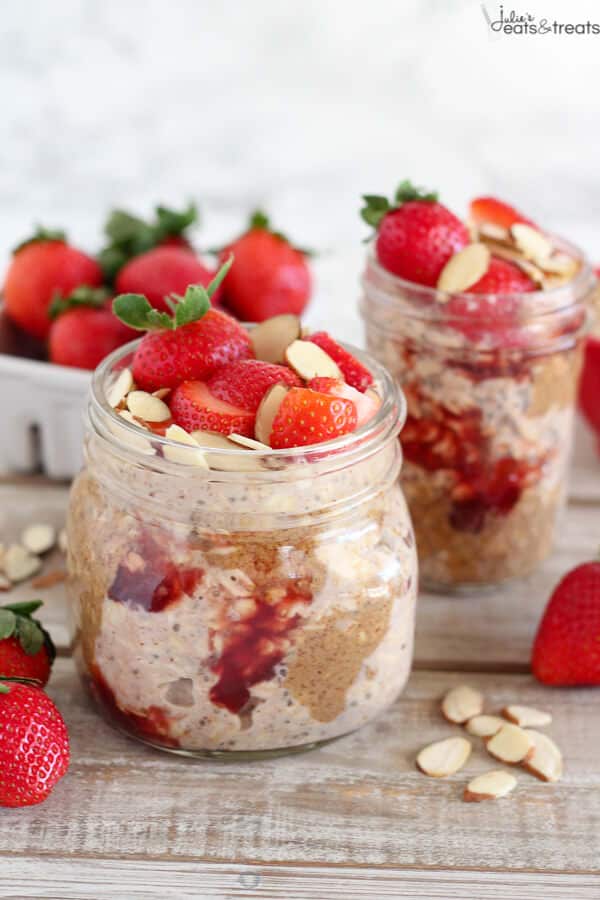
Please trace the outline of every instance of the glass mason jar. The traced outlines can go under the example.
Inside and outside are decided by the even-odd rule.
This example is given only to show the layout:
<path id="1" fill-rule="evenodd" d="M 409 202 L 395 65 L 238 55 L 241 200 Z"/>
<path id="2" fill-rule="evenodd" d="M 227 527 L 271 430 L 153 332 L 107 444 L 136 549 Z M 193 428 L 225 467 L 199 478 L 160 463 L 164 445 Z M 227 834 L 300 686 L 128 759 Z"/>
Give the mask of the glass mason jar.
<path id="1" fill-rule="evenodd" d="M 530 573 L 550 552 L 558 513 L 563 505 L 572 441 L 576 392 L 587 303 L 595 279 L 579 250 L 561 241 L 558 246 L 578 261 L 578 271 L 571 280 L 551 289 L 507 296 L 455 294 L 451 305 L 448 294 L 405 281 L 383 269 L 371 255 L 364 271 L 361 311 L 365 324 L 367 348 L 397 378 L 407 398 L 407 421 L 401 437 L 405 459 L 401 479 L 415 528 L 422 583 L 443 589 L 491 584 Z"/>
<path id="2" fill-rule="evenodd" d="M 379 364 L 356 352 L 372 370 L 382 402 L 375 417 L 356 432 L 326 444 L 291 451 L 197 450 L 140 430 L 114 413 L 105 399 L 115 372 L 130 362 L 133 344 L 106 359 L 94 375 L 87 421 L 86 466 L 73 484 L 68 521 L 70 588 L 76 624 L 76 654 L 81 671 L 106 716 L 123 731 L 151 745 L 194 756 L 261 757 L 307 749 L 357 729 L 390 705 L 404 686 L 411 666 L 416 594 L 416 554 L 411 522 L 398 480 L 402 452 L 397 436 L 405 417 L 405 401 L 393 380 Z"/>

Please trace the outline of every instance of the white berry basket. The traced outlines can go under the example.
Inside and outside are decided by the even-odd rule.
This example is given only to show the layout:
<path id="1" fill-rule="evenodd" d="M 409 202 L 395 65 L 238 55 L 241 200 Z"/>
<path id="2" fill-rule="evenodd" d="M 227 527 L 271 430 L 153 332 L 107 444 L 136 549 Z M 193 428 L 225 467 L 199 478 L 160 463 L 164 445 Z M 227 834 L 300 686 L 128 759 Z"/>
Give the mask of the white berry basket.
<path id="1" fill-rule="evenodd" d="M 35 354 L 35 347 L 27 343 L 25 348 L 16 344 L 10 328 L 0 321 L 0 391 L 3 407 L 2 426 L 0 430 L 0 475 L 41 471 L 53 479 L 70 479 L 78 472 L 82 464 L 83 414 L 92 373 L 83 370 L 54 365 L 39 359 L 14 354 L 24 351 L 29 355 Z"/>

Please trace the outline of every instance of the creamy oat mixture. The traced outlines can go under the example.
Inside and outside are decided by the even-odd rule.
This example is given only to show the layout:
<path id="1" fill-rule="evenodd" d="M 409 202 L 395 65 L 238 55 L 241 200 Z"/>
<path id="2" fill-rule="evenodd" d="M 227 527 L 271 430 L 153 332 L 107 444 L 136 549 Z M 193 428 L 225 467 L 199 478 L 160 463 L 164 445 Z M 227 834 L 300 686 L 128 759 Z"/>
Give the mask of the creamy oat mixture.
<path id="1" fill-rule="evenodd" d="M 395 699 L 407 679 L 411 663 L 416 593 L 416 557 L 409 515 L 396 479 L 399 461 L 394 441 L 366 460 L 317 477 L 307 465 L 305 478 L 270 485 L 248 475 L 219 480 L 197 474 L 195 480 L 126 465 L 92 435 L 88 445 L 88 468 L 74 483 L 69 524 L 69 548 L 79 659 L 95 693 L 121 727 L 153 743 L 193 751 L 255 751 L 291 748 L 339 736 L 369 721 Z"/>

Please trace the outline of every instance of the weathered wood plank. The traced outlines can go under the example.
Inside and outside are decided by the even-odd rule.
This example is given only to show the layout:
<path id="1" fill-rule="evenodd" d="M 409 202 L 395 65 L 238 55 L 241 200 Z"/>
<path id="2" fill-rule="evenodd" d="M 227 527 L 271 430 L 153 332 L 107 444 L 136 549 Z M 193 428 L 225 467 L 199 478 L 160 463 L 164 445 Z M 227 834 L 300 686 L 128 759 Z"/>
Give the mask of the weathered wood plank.
<path id="1" fill-rule="evenodd" d="M 590 900 L 598 897 L 599 877 L 592 875 L 570 875 L 543 873 L 462 872 L 385 869 L 371 870 L 354 867 L 313 867 L 251 866 L 201 862 L 138 860 L 51 859 L 35 857 L 0 858 L 3 873 L 0 885 L 0 897 L 22 900 L 138 900 L 153 900 L 157 897 L 176 900 L 228 900 L 232 898 L 286 900 L 358 900 L 364 898 L 387 900 L 491 900 L 508 897 L 518 900 Z"/>
<path id="2" fill-rule="evenodd" d="M 485 691 L 490 711 L 514 700 L 550 709 L 556 719 L 550 731 L 566 755 L 566 778 L 557 785 L 548 785 L 519 770 L 519 789 L 508 799 L 497 803 L 465 804 L 460 799 L 465 782 L 472 774 L 497 766 L 474 738 L 474 753 L 464 773 L 445 780 L 428 779 L 415 770 L 414 759 L 419 747 L 454 731 L 438 714 L 438 697 L 461 678 L 458 674 L 416 672 L 404 696 L 389 712 L 370 727 L 316 752 L 262 763 L 220 764 L 188 761 L 146 749 L 109 729 L 90 706 L 76 678 L 71 660 L 59 660 L 50 690 L 63 710 L 72 734 L 72 769 L 45 805 L 1 814 L 0 853 L 49 856 L 71 854 L 80 857 L 169 859 L 304 865 L 352 865 L 454 870 L 483 869 L 517 871 L 600 872 L 600 787 L 598 694 L 593 691 L 548 691 L 524 675 L 476 675 L 468 680 Z"/>

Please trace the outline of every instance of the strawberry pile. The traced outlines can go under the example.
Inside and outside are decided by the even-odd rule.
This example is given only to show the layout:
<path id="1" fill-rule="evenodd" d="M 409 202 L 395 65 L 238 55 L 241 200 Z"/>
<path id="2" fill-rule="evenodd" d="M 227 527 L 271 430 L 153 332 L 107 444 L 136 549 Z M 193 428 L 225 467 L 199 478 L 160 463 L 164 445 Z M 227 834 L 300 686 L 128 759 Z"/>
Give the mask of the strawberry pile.
<path id="1" fill-rule="evenodd" d="M 115 294 L 141 293 L 158 312 L 169 313 L 167 298 L 173 294 L 182 295 L 190 285 L 210 285 L 216 271 L 195 253 L 187 234 L 197 218 L 197 209 L 191 205 L 180 212 L 158 205 L 153 219 L 147 221 L 122 210 L 113 210 L 104 226 L 107 242 L 95 258 L 70 245 L 63 231 L 38 229 L 32 237 L 16 248 L 5 278 L 3 293 L 6 314 L 16 329 L 16 337 L 26 335 L 38 341 L 37 354 L 56 364 L 93 370 L 105 356 L 136 336 L 113 314 L 112 301 Z M 212 304 L 217 308 L 225 306 L 240 319 L 259 322 L 276 314 L 288 313 L 300 314 L 310 299 L 311 279 L 305 252 L 294 248 L 283 235 L 272 230 L 264 213 L 254 213 L 245 232 L 230 243 L 222 255 L 222 260 L 233 250 L 238 256 L 237 266 L 229 281 L 212 294 Z"/>
<path id="2" fill-rule="evenodd" d="M 323 443 L 353 431 L 371 418 L 381 403 L 372 387 L 373 375 L 361 362 L 324 331 L 303 337 L 298 316 L 287 314 L 272 317 L 249 331 L 225 312 L 211 306 L 211 300 L 232 268 L 233 258 L 229 257 L 206 288 L 201 284 L 189 286 L 183 296 L 169 295 L 165 301 L 170 313 L 156 310 L 145 295 L 130 293 L 117 296 L 112 307 L 124 326 L 145 331 L 131 361 L 131 381 L 137 389 L 116 398 L 117 411 L 127 412 L 140 427 L 172 437 L 179 434 L 174 428 L 183 429 L 199 445 L 213 445 L 215 436 L 251 439 L 258 447 L 280 449 Z M 164 409 L 156 422 L 158 396 Z"/>
<path id="3" fill-rule="evenodd" d="M 33 615 L 42 604 L 38 601 L 5 604 L 0 611 L 0 807 L 21 807 L 36 804 L 45 800 L 68 769 L 70 752 L 67 729 L 58 709 L 42 689 L 47 682 L 55 655 L 55 650 L 49 635 Z"/>
<path id="4" fill-rule="evenodd" d="M 439 290 L 436 300 L 444 304 L 444 310 L 450 324 L 470 340 L 479 341 L 489 336 L 503 339 L 505 344 L 519 344 L 523 337 L 515 332 L 521 306 L 520 295 L 557 286 L 571 279 L 577 272 L 578 262 L 555 247 L 550 237 L 531 220 L 509 204 L 492 197 L 477 197 L 470 203 L 469 226 L 439 202 L 437 193 L 416 188 L 406 180 L 400 185 L 392 202 L 380 195 L 364 195 L 365 204 L 361 211 L 362 218 L 375 229 L 375 256 L 383 268 L 406 281 Z"/>

